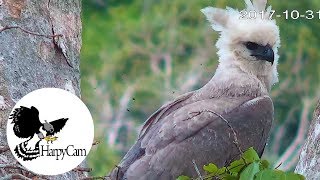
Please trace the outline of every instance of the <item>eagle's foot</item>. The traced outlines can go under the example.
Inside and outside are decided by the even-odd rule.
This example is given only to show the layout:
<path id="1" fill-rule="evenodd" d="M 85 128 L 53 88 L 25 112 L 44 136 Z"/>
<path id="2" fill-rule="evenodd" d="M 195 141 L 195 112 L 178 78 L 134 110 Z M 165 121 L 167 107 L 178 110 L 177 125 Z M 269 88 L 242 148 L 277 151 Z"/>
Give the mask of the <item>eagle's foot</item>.
<path id="1" fill-rule="evenodd" d="M 44 138 L 47 142 L 48 144 L 50 141 L 52 145 L 53 141 L 56 141 L 58 137 L 54 136 L 47 136 Z"/>

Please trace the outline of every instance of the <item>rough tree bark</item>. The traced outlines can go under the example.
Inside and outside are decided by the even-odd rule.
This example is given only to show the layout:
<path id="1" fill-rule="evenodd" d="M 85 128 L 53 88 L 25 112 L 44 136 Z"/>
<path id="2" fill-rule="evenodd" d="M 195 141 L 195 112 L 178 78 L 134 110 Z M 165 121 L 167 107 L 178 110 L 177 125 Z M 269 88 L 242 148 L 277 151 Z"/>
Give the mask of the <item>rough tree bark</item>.
<path id="1" fill-rule="evenodd" d="M 80 17 L 81 7 L 81 0 L 47 0 L 42 1 L 36 0 L 0 0 L 0 121 L 1 125 L 0 130 L 0 179 L 21 178 L 23 176 L 30 178 L 34 178 L 35 174 L 28 172 L 19 166 L 8 149 L 5 130 L 8 116 L 12 108 L 18 100 L 28 93 L 36 89 L 47 87 L 55 87 L 65 89 L 70 91 L 80 97 L 80 83 L 79 62 L 81 43 L 81 21 Z M 72 171 L 62 175 L 51 177 L 44 177 L 50 179 L 79 179 L 85 175 L 77 171 Z"/>
<path id="2" fill-rule="evenodd" d="M 303 175 L 308 179 L 320 179 L 320 101 L 319 101 L 313 116 L 313 119 L 311 123 L 310 128 L 306 142 L 303 147 L 301 152 L 299 161 L 296 167 L 295 172 L 299 173 Z"/>

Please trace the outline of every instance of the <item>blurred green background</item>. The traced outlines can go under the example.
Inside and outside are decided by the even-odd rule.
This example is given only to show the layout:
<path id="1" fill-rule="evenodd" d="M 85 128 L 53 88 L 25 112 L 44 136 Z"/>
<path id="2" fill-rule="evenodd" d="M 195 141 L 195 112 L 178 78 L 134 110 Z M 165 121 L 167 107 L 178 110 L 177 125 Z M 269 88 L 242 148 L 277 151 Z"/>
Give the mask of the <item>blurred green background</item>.
<path id="1" fill-rule="evenodd" d="M 237 0 L 217 0 L 213 1 L 203 0 L 173 0 L 169 1 L 151 0 L 83 0 L 82 12 L 83 30 L 83 44 L 81 58 L 81 76 L 82 97 L 90 109 L 95 121 L 95 138 L 102 143 L 93 147 L 88 158 L 88 165 L 93 169 L 92 176 L 102 176 L 109 172 L 119 161 L 134 142 L 143 122 L 164 103 L 185 92 L 196 89 L 204 85 L 213 75 L 217 66 L 217 59 L 215 43 L 219 35 L 211 29 L 200 9 L 209 6 L 224 8 L 228 6 L 244 9 L 244 2 Z M 303 15 L 307 9 L 315 11 L 313 20 L 276 18 L 280 27 L 281 39 L 279 66 L 279 76 L 280 82 L 273 87 L 272 93 L 275 109 L 275 119 L 270 139 L 263 156 L 273 162 L 276 166 L 281 163 L 280 169 L 293 170 L 298 159 L 299 151 L 304 141 L 316 101 L 319 97 L 320 61 L 320 33 L 320 21 L 319 16 L 316 12 L 320 10 L 320 1 L 313 0 L 305 1 L 298 0 L 286 1 L 271 0 L 272 8 L 279 14 L 286 10 L 297 10 Z"/>

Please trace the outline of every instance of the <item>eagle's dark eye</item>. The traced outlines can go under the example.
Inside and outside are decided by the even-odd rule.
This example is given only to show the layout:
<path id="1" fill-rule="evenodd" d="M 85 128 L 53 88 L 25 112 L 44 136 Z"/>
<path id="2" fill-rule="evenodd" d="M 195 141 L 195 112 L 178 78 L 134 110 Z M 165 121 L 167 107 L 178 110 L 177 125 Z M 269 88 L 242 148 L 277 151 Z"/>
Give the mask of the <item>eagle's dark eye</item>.
<path id="1" fill-rule="evenodd" d="M 245 45 L 247 49 L 251 50 L 255 50 L 260 46 L 256 43 L 250 42 L 246 42 Z"/>

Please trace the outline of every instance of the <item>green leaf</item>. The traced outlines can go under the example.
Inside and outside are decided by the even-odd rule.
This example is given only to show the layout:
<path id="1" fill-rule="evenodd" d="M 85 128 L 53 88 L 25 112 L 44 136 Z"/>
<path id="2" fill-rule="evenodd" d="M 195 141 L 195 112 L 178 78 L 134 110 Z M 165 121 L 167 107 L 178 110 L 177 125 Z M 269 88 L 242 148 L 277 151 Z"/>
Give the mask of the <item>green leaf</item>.
<path id="1" fill-rule="evenodd" d="M 283 180 L 284 176 L 284 172 L 279 170 L 278 170 L 267 169 L 263 170 L 259 172 L 255 175 L 255 179 L 253 180 Z"/>
<path id="2" fill-rule="evenodd" d="M 258 171 L 259 173 L 259 164 L 258 162 L 254 162 L 252 163 L 245 168 L 240 174 L 240 180 L 253 180 L 254 176 Z"/>
<path id="3" fill-rule="evenodd" d="M 243 159 L 238 160 L 234 161 L 228 166 L 228 170 L 232 173 L 238 173 L 245 167 L 245 163 L 244 163 Z"/>
<path id="4" fill-rule="evenodd" d="M 246 164 L 247 162 L 248 164 L 253 162 L 256 161 L 260 160 L 260 159 L 257 153 L 254 149 L 253 147 L 250 147 L 248 150 L 243 153 L 242 158 L 246 160 Z"/>
<path id="5" fill-rule="evenodd" d="M 245 163 L 249 164 L 256 161 L 259 161 L 260 159 L 258 155 L 255 150 L 251 147 L 246 151 L 244 152 L 241 159 L 234 161 L 228 166 L 229 171 L 232 173 L 239 173 L 246 165 Z"/>
<path id="6" fill-rule="evenodd" d="M 204 167 L 203 168 L 206 172 L 211 173 L 217 173 L 218 169 L 218 168 L 215 164 L 211 163 L 207 165 L 202 166 Z"/>
<path id="7" fill-rule="evenodd" d="M 253 180 L 303 180 L 305 179 L 302 175 L 291 172 L 287 172 L 287 173 L 280 170 L 264 169 L 266 170 L 261 171 L 255 175 L 255 179 Z"/>
<path id="8" fill-rule="evenodd" d="M 260 170 L 261 170 L 269 168 L 270 163 L 266 160 L 261 160 L 260 166 Z"/>
<path id="9" fill-rule="evenodd" d="M 180 176 L 175 180 L 191 180 L 191 178 L 187 176 L 182 176 L 184 175 Z"/>
<path id="10" fill-rule="evenodd" d="M 236 175 L 232 175 L 229 174 L 225 175 L 223 178 L 222 176 L 222 180 L 238 180 L 238 177 Z"/>
<path id="11" fill-rule="evenodd" d="M 226 167 L 223 167 L 219 169 L 218 170 L 216 174 L 220 175 L 225 173 L 226 171 Z"/>
<path id="12" fill-rule="evenodd" d="M 286 174 L 285 172 L 286 179 L 289 180 L 304 180 L 305 178 L 305 177 L 299 174 L 298 174 L 291 172 L 287 172 Z"/>

